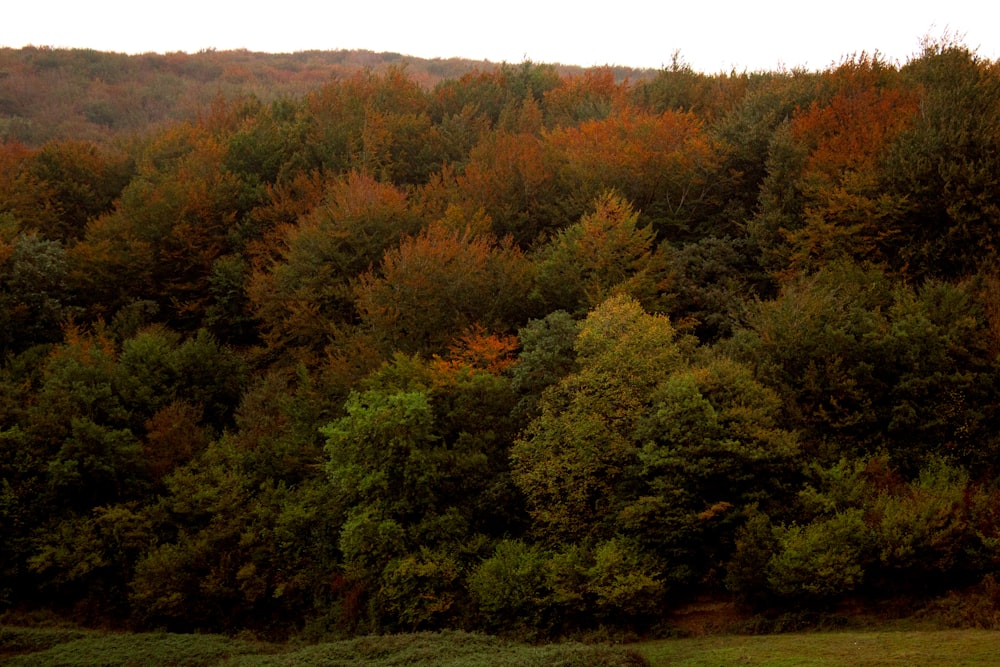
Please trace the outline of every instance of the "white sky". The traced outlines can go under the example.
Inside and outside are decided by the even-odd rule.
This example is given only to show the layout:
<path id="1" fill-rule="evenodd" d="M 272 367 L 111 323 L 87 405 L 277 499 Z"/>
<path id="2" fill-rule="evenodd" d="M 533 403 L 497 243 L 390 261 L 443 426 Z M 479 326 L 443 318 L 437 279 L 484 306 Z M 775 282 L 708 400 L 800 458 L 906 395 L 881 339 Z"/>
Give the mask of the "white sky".
<path id="1" fill-rule="evenodd" d="M 269 52 L 346 49 L 389 51 L 426 58 L 460 57 L 517 63 L 527 58 L 537 62 L 588 66 L 607 64 L 658 68 L 669 63 L 675 50 L 695 69 L 707 72 L 793 68 L 823 69 L 854 53 L 878 51 L 890 60 L 903 62 L 918 53 L 921 36 L 955 35 L 982 56 L 996 61 L 1000 52 L 1000 4 L 993 0 L 846 0 L 818 3 L 787 0 L 692 0 L 657 2 L 653 0 L 560 1 L 384 0 L 174 0 L 152 3 L 135 0 L 4 0 L 0 18 L 0 46 L 19 48 L 27 45 L 88 48 L 129 53 L 245 49 Z"/>

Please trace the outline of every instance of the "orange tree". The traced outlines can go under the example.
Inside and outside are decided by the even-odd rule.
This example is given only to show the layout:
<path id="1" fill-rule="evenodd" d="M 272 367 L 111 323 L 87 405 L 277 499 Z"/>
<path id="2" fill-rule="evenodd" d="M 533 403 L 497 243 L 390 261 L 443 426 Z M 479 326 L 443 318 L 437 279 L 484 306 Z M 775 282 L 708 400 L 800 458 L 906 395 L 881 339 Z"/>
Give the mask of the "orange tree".
<path id="1" fill-rule="evenodd" d="M 702 226 L 708 211 L 714 206 L 713 193 L 714 176 L 719 164 L 717 148 L 704 131 L 701 120 L 692 113 L 669 111 L 656 114 L 636 108 L 623 108 L 603 119 L 586 121 L 571 127 L 558 128 L 546 134 L 545 142 L 559 157 L 560 188 L 567 198 L 566 209 L 578 212 L 604 190 L 615 189 L 638 209 L 645 222 L 651 225 L 658 237 L 679 240 L 699 237 L 707 232 Z"/>
<path id="2" fill-rule="evenodd" d="M 897 242 L 899 218 L 906 206 L 904 194 L 889 192 L 882 186 L 881 164 L 895 138 L 913 124 L 917 111 L 917 98 L 901 82 L 895 70 L 874 58 L 849 62 L 823 75 L 820 82 L 827 93 L 793 115 L 787 126 L 775 134 L 769 161 L 769 173 L 760 197 L 761 206 L 751 226 L 769 264 L 781 275 L 812 270 L 833 259 L 854 258 L 885 264 Z"/>
<path id="3" fill-rule="evenodd" d="M 527 318 L 524 296 L 530 288 L 530 263 L 509 239 L 498 241 L 485 229 L 489 222 L 483 218 L 469 220 L 453 208 L 448 215 L 417 235 L 404 238 L 397 247 L 386 251 L 379 266 L 361 275 L 356 287 L 357 306 L 363 327 L 371 332 L 386 350 L 431 353 L 443 351 L 451 340 L 477 323 L 490 331 L 508 331 Z"/>

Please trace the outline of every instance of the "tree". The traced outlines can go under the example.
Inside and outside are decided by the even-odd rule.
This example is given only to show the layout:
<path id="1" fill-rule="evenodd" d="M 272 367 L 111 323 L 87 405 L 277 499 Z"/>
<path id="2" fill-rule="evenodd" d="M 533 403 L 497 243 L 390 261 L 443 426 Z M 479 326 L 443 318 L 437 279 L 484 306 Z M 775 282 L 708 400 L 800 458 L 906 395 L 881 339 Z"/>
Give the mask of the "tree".
<path id="1" fill-rule="evenodd" d="M 647 108 L 656 113 L 667 111 L 692 112 L 711 122 L 728 112 L 741 100 L 745 98 L 752 75 L 720 72 L 713 75 L 709 75 L 695 71 L 685 60 L 679 51 L 675 51 L 668 66 L 663 67 L 651 78 L 638 80 L 631 88 L 630 97 L 635 105 Z"/>
<path id="2" fill-rule="evenodd" d="M 36 181 L 37 192 L 48 192 L 47 201 L 38 203 L 55 212 L 56 218 L 51 223 L 33 229 L 45 238 L 62 241 L 69 244 L 83 238 L 88 221 L 111 211 L 116 200 L 133 176 L 135 168 L 133 159 L 123 152 L 82 141 L 62 140 L 47 143 L 25 161 L 23 169 Z"/>
<path id="3" fill-rule="evenodd" d="M 351 172 L 327 184 L 322 203 L 295 224 L 284 227 L 273 251 L 274 257 L 254 270 L 249 287 L 249 297 L 256 314 L 262 322 L 265 339 L 275 349 L 298 345 L 318 352 L 345 325 L 353 323 L 357 317 L 352 282 L 405 235 L 415 233 L 422 221 L 411 208 L 403 191 L 358 172 Z"/>
<path id="4" fill-rule="evenodd" d="M 64 250 L 59 242 L 42 240 L 36 233 L 21 233 L 8 242 L 0 235 L 0 353 L 22 350 L 32 345 L 59 341 L 62 336 L 61 328 L 76 311 L 72 303 L 67 282 L 68 268 Z"/>
<path id="5" fill-rule="evenodd" d="M 547 91 L 544 97 L 545 126 L 550 129 L 558 127 L 571 127 L 588 120 L 599 120 L 605 118 L 614 110 L 625 105 L 629 89 L 625 82 L 617 82 L 613 71 L 609 66 L 600 68 L 588 68 L 582 75 L 561 77 L 558 86 Z"/>
<path id="6" fill-rule="evenodd" d="M 1000 93 L 1000 78 L 996 66 L 962 46 L 946 40 L 926 44 L 922 54 L 900 70 L 900 77 L 916 90 L 920 111 L 910 128 L 896 136 L 889 146 L 884 160 L 882 188 L 907 204 L 898 221 L 898 234 L 891 250 L 892 267 L 909 276 L 955 278 L 995 265 L 998 244 L 994 224 L 998 214 L 998 143 L 1000 139 L 1000 113 L 997 102 Z"/>
<path id="7" fill-rule="evenodd" d="M 745 237 L 706 237 L 697 242 L 678 245 L 663 242 L 658 249 L 660 270 L 666 277 L 662 282 L 664 286 L 656 301 L 659 309 L 669 314 L 678 327 L 691 330 L 704 344 L 730 337 L 742 319 L 747 302 L 770 291 L 771 285 L 757 262 L 752 258 L 754 253 L 752 242 Z"/>
<path id="8" fill-rule="evenodd" d="M 521 396 L 516 413 L 524 417 L 526 422 L 536 417 L 540 399 L 545 390 L 578 368 L 574 345 L 579 329 L 578 323 L 565 311 L 555 311 L 543 318 L 530 321 L 517 332 L 521 348 L 516 362 L 510 371 L 512 388 Z"/>
<path id="9" fill-rule="evenodd" d="M 849 450 L 865 451 L 878 445 L 873 444 L 874 431 L 879 428 L 879 418 L 872 403 L 888 391 L 886 352 L 883 347 L 888 324 L 884 314 L 892 302 L 892 285 L 882 272 L 849 265 L 832 265 L 813 276 L 803 277 L 788 284 L 776 299 L 755 304 L 748 315 L 748 332 L 735 334 L 734 342 L 743 347 L 737 355 L 755 366 L 755 376 L 779 393 L 785 401 L 789 427 L 803 429 L 804 440 L 817 447 L 829 447 L 829 452 L 814 451 L 813 456 L 838 458 Z"/>
<path id="10" fill-rule="evenodd" d="M 470 153 L 467 163 L 455 179 L 455 204 L 472 213 L 481 210 L 490 218 L 494 233 L 499 237 L 510 235 L 520 247 L 526 248 L 544 232 L 558 227 L 565 216 L 556 206 L 556 175 L 553 163 L 539 137 L 531 133 L 496 130 L 483 136 Z"/>
<path id="11" fill-rule="evenodd" d="M 362 325 L 371 330 L 387 349 L 408 352 L 442 352 L 450 341 L 477 323 L 490 331 L 507 331 L 525 319 L 524 295 L 530 283 L 530 267 L 524 255 L 507 239 L 497 242 L 490 234 L 479 231 L 487 224 L 483 218 L 468 220 L 453 208 L 446 218 L 432 224 L 418 235 L 402 239 L 398 248 L 387 250 L 378 268 L 362 275 L 355 289 Z"/>
<path id="12" fill-rule="evenodd" d="M 774 160 L 771 153 L 778 148 L 773 143 L 778 132 L 787 127 L 787 123 L 797 108 L 808 108 L 818 93 L 819 75 L 801 70 L 779 72 L 748 74 L 744 91 L 725 114 L 720 115 L 708 128 L 710 135 L 720 145 L 721 163 L 719 172 L 722 177 L 718 185 L 717 201 L 725 203 L 724 219 L 725 226 L 719 232 L 734 236 L 742 230 L 745 220 L 752 217 L 758 208 L 767 204 L 761 188 Z M 785 183 L 791 188 L 791 180 L 784 182 L 777 176 L 775 186 Z"/>
<path id="13" fill-rule="evenodd" d="M 341 559 L 337 538 L 346 514 L 323 473 L 323 441 L 318 429 L 341 407 L 318 379 L 300 367 L 297 373 L 287 369 L 273 369 L 257 377 L 243 393 L 232 427 L 184 460 L 168 460 L 182 452 L 157 450 L 147 463 L 173 465 L 158 483 L 159 499 L 145 509 L 154 521 L 158 539 L 136 563 L 129 597 L 133 622 L 142 627 L 167 627 L 175 630 L 252 628 L 259 633 L 280 638 L 308 623 L 332 623 L 342 632 L 351 625 L 338 570 Z M 149 425 L 144 450 L 166 445 L 196 425 L 189 421 L 192 409 L 175 401 L 156 414 Z"/>
<path id="14" fill-rule="evenodd" d="M 172 325 L 189 330 L 199 328 L 210 300 L 210 280 L 215 260 L 231 250 L 230 233 L 255 202 L 257 191 L 224 167 L 225 147 L 202 127 L 180 126 L 158 135 L 147 148 L 138 175 L 125 187 L 114 211 L 90 221 L 83 239 L 71 249 L 69 256 L 73 279 L 81 298 L 97 314 L 110 315 L 133 299 L 155 300 Z"/>
<path id="15" fill-rule="evenodd" d="M 736 551 L 729 566 L 728 583 L 740 596 L 759 605 L 796 603 L 805 606 L 824 606 L 857 594 L 926 595 L 979 579 L 991 566 L 975 556 L 992 552 L 991 540 L 972 526 L 977 505 L 987 498 L 971 483 L 966 473 L 937 459 L 929 459 L 916 477 L 908 481 L 881 456 L 857 460 L 842 459 L 831 466 L 809 465 L 808 480 L 780 520 L 756 511 L 737 535 Z"/>
<path id="16" fill-rule="evenodd" d="M 616 292 L 629 294 L 638 299 L 647 299 L 656 293 L 659 281 L 653 256 L 654 234 L 650 227 L 639 227 L 639 214 L 621 196 L 608 192 L 595 200 L 592 213 L 586 215 L 577 223 L 559 232 L 544 246 L 537 251 L 535 290 L 546 311 L 562 310 L 582 315 Z"/>
<path id="17" fill-rule="evenodd" d="M 58 218 L 56 208 L 48 204 L 54 196 L 53 187 L 30 172 L 27 168 L 29 161 L 35 152 L 18 141 L 0 141 L 0 214 L 9 221 L 3 224 L 37 230 L 55 226 Z"/>
<path id="18" fill-rule="evenodd" d="M 777 501 L 781 482 L 792 478 L 798 448 L 794 436 L 777 425 L 778 398 L 752 378 L 748 368 L 724 358 L 694 361 L 689 344 L 677 336 L 666 317 L 646 314 L 634 300 L 614 296 L 589 313 L 574 343 L 579 369 L 542 394 L 539 413 L 512 450 L 514 477 L 528 499 L 535 534 L 545 545 L 600 545 L 620 538 L 652 560 L 665 586 L 692 583 L 725 557 L 725 535 L 734 529 L 730 522 L 735 508 L 757 500 Z"/>
<path id="19" fill-rule="evenodd" d="M 704 131 L 701 121 L 693 114 L 670 111 L 656 114 L 633 108 L 625 108 L 601 120 L 589 120 L 572 127 L 559 128 L 545 135 L 545 144 L 559 156 L 561 191 L 572 193 L 566 207 L 570 211 L 582 207 L 609 189 L 614 189 L 635 206 L 660 239 L 680 240 L 699 237 L 707 232 L 699 227 L 708 208 L 713 205 L 712 188 L 718 163 L 717 149 Z"/>
<path id="20" fill-rule="evenodd" d="M 38 501 L 55 521 L 67 514 L 87 514 L 93 507 L 147 500 L 152 491 L 151 484 L 195 454 L 195 445 L 206 442 L 206 432 L 218 433 L 232 421 L 232 413 L 242 388 L 242 363 L 205 333 L 186 340 L 161 328 L 147 330 L 125 341 L 120 351 L 104 333 L 85 334 L 73 329 L 67 330 L 67 341 L 52 350 L 41 369 L 37 387 L 20 422 L 37 465 L 32 473 L 43 479 L 48 491 Z M 157 446 L 177 443 L 164 433 L 163 419 L 170 413 L 179 420 L 168 427 L 186 431 L 191 438 L 182 443 L 189 453 L 156 451 Z"/>
<path id="21" fill-rule="evenodd" d="M 303 103 L 301 137 L 298 154 L 291 160 L 309 170 L 316 169 L 331 173 L 359 172 L 398 186 L 423 183 L 443 160 L 443 143 L 429 118 L 427 94 L 415 80 L 398 67 L 391 67 L 381 74 L 366 70 L 327 85 L 307 95 Z"/>
<path id="22" fill-rule="evenodd" d="M 517 503 L 507 473 L 507 446 L 515 428 L 508 418 L 514 400 L 509 381 L 489 369 L 463 363 L 478 343 L 454 350 L 451 359 L 436 359 L 429 363 L 401 355 L 365 380 L 363 393 L 353 393 L 345 405 L 346 415 L 324 427 L 331 492 L 347 512 L 338 543 L 343 556 L 343 576 L 371 604 L 364 617 L 376 627 L 413 629 L 438 626 L 460 613 L 466 598 L 459 574 L 487 543 L 517 526 Z"/>
<path id="23" fill-rule="evenodd" d="M 769 174 L 763 184 L 760 209 L 750 227 L 776 273 L 783 276 L 812 271 L 831 261 L 849 259 L 887 266 L 892 256 L 899 217 L 907 205 L 903 193 L 889 192 L 883 187 L 881 166 L 892 142 L 912 124 L 917 114 L 917 100 L 913 92 L 902 85 L 896 72 L 876 58 L 861 57 L 825 74 L 821 81 L 830 92 L 795 112 L 785 129 L 775 133 L 768 162 Z"/>
<path id="24" fill-rule="evenodd" d="M 34 538 L 35 550 L 29 561 L 30 570 L 44 582 L 40 588 L 59 606 L 71 601 L 75 603 L 73 615 L 81 623 L 95 623 L 112 619 L 121 622 L 128 618 L 128 588 L 133 576 L 136 562 L 156 540 L 154 522 L 150 514 L 139 511 L 135 502 L 94 507 L 91 511 L 49 522 Z"/>
<path id="25" fill-rule="evenodd" d="M 767 569 L 768 583 L 776 594 L 792 601 L 805 602 L 824 602 L 842 597 L 862 588 L 869 560 L 872 539 L 870 531 L 865 524 L 861 510 L 850 509 L 830 517 L 816 520 L 805 526 L 794 525 L 777 529 L 778 552 L 769 560 Z"/>
<path id="26" fill-rule="evenodd" d="M 993 437 L 996 356 L 990 348 L 989 322 L 969 292 L 974 288 L 930 281 L 917 290 L 891 282 L 881 271 L 837 263 L 813 275 L 789 283 L 775 300 L 757 304 L 748 314 L 748 329 L 734 336 L 734 353 L 754 365 L 756 376 L 784 397 L 787 427 L 800 430 L 814 457 L 829 464 L 843 456 L 865 456 L 886 449 L 894 465 L 912 475 L 933 455 L 981 468 L 988 465 L 997 440 Z"/>
<path id="27" fill-rule="evenodd" d="M 497 129 L 510 130 L 503 123 L 504 119 L 512 117 L 512 112 L 523 107 L 527 103 L 541 103 L 547 93 L 559 86 L 560 78 L 554 66 L 526 61 L 518 64 L 504 63 L 488 71 L 476 69 L 457 78 L 443 81 L 435 87 L 436 115 L 445 116 L 473 107 L 489 125 Z"/>

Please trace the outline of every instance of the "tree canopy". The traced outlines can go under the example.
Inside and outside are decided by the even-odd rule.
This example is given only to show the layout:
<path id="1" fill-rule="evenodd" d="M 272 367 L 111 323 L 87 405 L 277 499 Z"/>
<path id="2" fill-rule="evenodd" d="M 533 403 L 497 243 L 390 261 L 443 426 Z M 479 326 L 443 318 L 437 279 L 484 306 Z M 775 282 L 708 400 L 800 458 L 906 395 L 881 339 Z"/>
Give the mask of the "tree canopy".
<path id="1" fill-rule="evenodd" d="M 131 57 L 45 48 L 0 53 L 0 614 L 46 610 L 87 624 L 307 637 L 450 628 L 539 636 L 603 632 L 666 632 L 671 610 L 703 595 L 732 600 L 757 612 L 825 610 L 845 602 L 922 604 L 965 586 L 990 590 L 1000 557 L 1000 251 L 999 244 L 1000 66 L 944 39 L 897 65 L 863 54 L 823 70 L 698 75 L 678 62 L 660 71 L 575 70 L 537 63 L 390 65 L 364 52 L 278 56 L 267 66 L 249 53 Z M 67 99 L 30 111 L 49 83 Z"/>

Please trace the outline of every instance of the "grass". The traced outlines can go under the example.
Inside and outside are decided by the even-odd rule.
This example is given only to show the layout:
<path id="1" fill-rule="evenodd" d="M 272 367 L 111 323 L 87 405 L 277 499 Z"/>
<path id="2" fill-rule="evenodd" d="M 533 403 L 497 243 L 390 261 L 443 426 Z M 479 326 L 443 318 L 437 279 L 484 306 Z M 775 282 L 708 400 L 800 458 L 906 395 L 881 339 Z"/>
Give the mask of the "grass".
<path id="1" fill-rule="evenodd" d="M 851 666 L 910 667 L 948 665 L 986 666 L 1000 664 L 1000 632 L 985 630 L 887 631 L 868 632 L 855 631 L 802 633 L 760 636 L 718 636 L 665 640 L 632 645 L 652 666 L 693 667 L 763 666 L 775 667 L 796 666 Z"/>
<path id="2" fill-rule="evenodd" d="M 651 641 L 621 646 L 563 643 L 535 646 L 515 643 L 488 636 L 454 631 L 387 636 L 373 636 L 307 645 L 280 645 L 234 639 L 218 635 L 186 635 L 162 633 L 114 633 L 70 629 L 0 627 L 0 663 L 16 666 L 169 666 L 271 667 L 287 666 L 368 667 L 538 667 L 556 665 L 563 667 L 635 667 L 822 666 L 882 666 L 919 667 L 925 665 L 1000 665 L 1000 632 L 985 630 L 897 630 L 812 632 L 754 636 L 722 635 Z"/>
<path id="3" fill-rule="evenodd" d="M 265 645 L 237 640 L 217 635 L 185 635 L 162 633 L 112 633 L 79 630 L 2 627 L 0 631 L 0 662 L 11 665 L 38 666 L 92 666 L 173 665 L 196 666 L 221 664 L 231 656 L 259 652 L 266 649 Z"/>
<path id="4" fill-rule="evenodd" d="M 109 633 L 72 630 L 0 627 L 0 660 L 11 666 L 51 667 L 99 666 L 106 667 L 209 666 L 242 667 L 315 666 L 334 667 L 394 667 L 406 665 L 416 667 L 544 667 L 555 665 L 566 667 L 642 667 L 648 663 L 634 651 L 626 648 L 568 643 L 533 646 L 504 641 L 498 638 L 461 632 L 424 633 L 378 637 L 368 637 L 296 647 L 240 641 L 217 635 L 185 635 L 161 633 Z"/>

